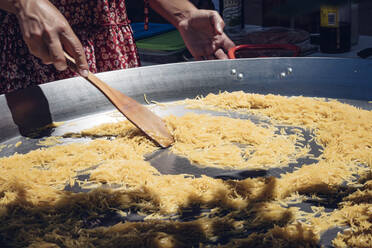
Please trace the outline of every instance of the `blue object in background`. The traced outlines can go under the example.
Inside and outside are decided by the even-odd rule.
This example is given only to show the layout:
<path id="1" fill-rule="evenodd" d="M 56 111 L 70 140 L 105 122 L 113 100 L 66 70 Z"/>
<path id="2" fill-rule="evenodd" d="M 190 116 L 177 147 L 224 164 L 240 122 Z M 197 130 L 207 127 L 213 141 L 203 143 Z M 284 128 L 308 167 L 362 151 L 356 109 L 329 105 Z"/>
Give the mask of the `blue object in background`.
<path id="1" fill-rule="evenodd" d="M 150 37 L 164 33 L 177 29 L 172 25 L 170 24 L 150 23 L 149 24 L 149 29 L 146 31 L 144 28 L 144 24 L 143 22 L 141 23 L 131 23 L 132 31 L 133 29 L 134 39 L 137 40 L 138 40 Z"/>
<path id="2" fill-rule="evenodd" d="M 219 0 L 212 0 L 213 3 L 215 7 L 215 9 L 218 13 L 220 11 Z"/>

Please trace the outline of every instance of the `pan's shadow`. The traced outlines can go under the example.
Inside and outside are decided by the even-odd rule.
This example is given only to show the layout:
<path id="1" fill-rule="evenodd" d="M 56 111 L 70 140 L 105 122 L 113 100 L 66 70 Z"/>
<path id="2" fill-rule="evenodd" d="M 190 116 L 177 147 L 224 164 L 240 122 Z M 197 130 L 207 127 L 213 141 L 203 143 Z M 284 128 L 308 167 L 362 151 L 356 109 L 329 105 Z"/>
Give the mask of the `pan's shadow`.
<path id="1" fill-rule="evenodd" d="M 173 153 L 168 149 L 162 149 L 153 153 L 146 157 L 146 160 L 150 162 L 152 166 L 156 168 L 161 174 L 166 175 L 174 175 L 185 174 L 190 175 L 196 177 L 200 177 L 204 175 L 225 180 L 230 179 L 242 180 L 248 178 L 250 178 L 266 176 L 268 170 L 260 169 L 234 170 L 235 169 L 222 169 L 210 167 L 202 167 L 191 164 L 188 159 L 177 155 Z"/>
<path id="2" fill-rule="evenodd" d="M 54 203 L 43 202 L 37 205 L 29 201 L 27 193 L 22 184 L 15 182 L 9 182 L 16 196 L 15 200 L 3 206 L 0 216 L 0 247 L 198 247 L 202 244 L 211 247 L 279 247 L 320 247 L 316 237 L 300 226 L 295 230 L 298 234 L 295 238 L 280 230 L 294 221 L 295 217 L 290 209 L 285 208 L 277 209 L 274 215 L 268 214 L 267 204 L 275 200 L 275 192 L 278 186 L 276 177 L 262 178 L 263 188 L 255 195 L 255 179 L 245 181 L 231 180 L 223 181 L 229 188 L 235 190 L 223 191 L 216 191 L 211 199 L 207 201 L 198 195 L 188 196 L 185 205 L 180 208 L 180 215 L 176 218 L 168 217 L 146 220 L 144 216 L 159 212 L 160 196 L 156 189 L 137 188 L 132 190 L 124 191 L 101 188 L 82 193 L 77 193 L 62 191 L 58 201 Z M 243 196 L 245 208 L 236 208 L 229 205 L 230 200 Z M 358 189 L 342 186 L 333 192 L 344 192 L 343 196 L 350 195 Z M 322 235 L 322 240 L 332 241 L 337 232 L 332 230 Z M 348 200 L 353 204 L 364 204 L 370 200 L 355 197 Z M 337 193 L 323 196 L 342 202 Z M 359 182 L 364 183 L 372 179 L 370 175 Z M 218 212 L 204 210 L 218 208 Z M 267 232 L 275 228 L 276 232 Z M 0 196 L 6 194 L 0 191 Z M 303 189 L 304 193 L 310 189 Z"/>
<path id="3" fill-rule="evenodd" d="M 142 189 L 125 192 L 116 191 L 109 189 L 97 189 L 87 193 L 75 193 L 63 191 L 60 198 L 56 203 L 44 203 L 40 205 L 36 205 L 27 200 L 27 194 L 22 185 L 15 182 L 12 187 L 18 195 L 13 202 L 7 204 L 6 209 L 0 216 L 1 223 L 0 230 L 0 247 L 167 247 L 166 244 L 173 244 L 168 247 L 199 247 L 201 243 L 213 245 L 227 243 L 233 237 L 238 237 L 244 234 L 234 231 L 234 222 L 238 220 L 244 220 L 244 224 L 248 227 L 250 222 L 257 217 L 265 209 L 261 207 L 262 202 L 271 198 L 276 179 L 273 179 L 262 192 L 258 199 L 250 199 L 247 209 L 235 211 L 221 203 L 228 202 L 229 196 L 218 191 L 212 201 L 203 203 L 200 199 L 192 197 L 188 199 L 189 203 L 181 208 L 180 212 L 189 212 L 193 209 L 190 215 L 182 214 L 180 220 L 165 219 L 145 220 L 143 214 L 135 214 L 131 216 L 127 214 L 120 216 L 120 212 L 134 212 L 144 211 L 138 207 L 146 201 L 153 201 L 152 209 L 146 209 L 147 213 L 158 211 L 156 202 L 159 197 L 155 191 L 145 193 Z M 292 218 L 290 211 L 285 210 L 281 217 L 273 219 L 268 218 L 254 228 L 258 230 L 288 223 Z M 208 217 L 204 220 L 211 220 L 210 226 L 206 227 L 202 220 L 196 216 L 200 215 L 200 209 L 207 207 L 212 208 L 217 206 L 226 209 L 212 219 Z M 227 214 L 230 221 L 226 221 Z"/>

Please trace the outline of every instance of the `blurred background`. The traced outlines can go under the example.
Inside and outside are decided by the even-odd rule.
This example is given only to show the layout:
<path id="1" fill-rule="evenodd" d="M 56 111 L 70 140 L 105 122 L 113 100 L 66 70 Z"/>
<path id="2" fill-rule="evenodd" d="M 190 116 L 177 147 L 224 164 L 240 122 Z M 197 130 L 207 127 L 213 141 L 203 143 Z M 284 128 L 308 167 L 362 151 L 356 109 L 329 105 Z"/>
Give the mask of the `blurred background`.
<path id="1" fill-rule="evenodd" d="M 225 20 L 226 26 L 225 31 L 236 44 L 290 44 L 300 47 L 300 53 L 296 56 L 327 56 L 360 57 L 360 52 L 367 58 L 372 51 L 365 53 L 366 49 L 372 47 L 372 1 L 368 0 L 309 0 L 305 1 L 291 0 L 190 0 L 199 8 L 217 10 Z M 164 61 L 163 56 L 170 56 L 166 62 L 174 62 L 187 60 L 191 58 L 176 30 L 162 18 L 150 9 L 149 17 L 150 27 L 148 31 L 143 30 L 144 12 L 144 6 L 143 1 L 133 0 L 127 0 L 128 13 L 142 59 L 149 60 L 155 60 L 159 59 L 159 63 Z M 325 6 L 333 6 L 340 8 L 337 17 L 342 19 L 345 12 L 341 7 L 347 5 L 347 22 L 349 26 L 346 33 L 338 27 L 325 29 L 321 21 L 321 12 L 327 11 L 329 21 L 331 16 L 328 9 L 321 9 Z M 247 52 L 244 57 L 291 56 L 295 54 L 277 52 L 260 54 L 255 51 L 250 56 Z M 346 40 L 350 39 L 350 44 L 346 44 L 346 48 L 336 49 L 340 40 L 340 31 L 342 36 L 346 36 Z M 325 42 L 335 46 L 333 50 L 324 48 Z M 323 31 L 323 40 L 320 38 Z"/>

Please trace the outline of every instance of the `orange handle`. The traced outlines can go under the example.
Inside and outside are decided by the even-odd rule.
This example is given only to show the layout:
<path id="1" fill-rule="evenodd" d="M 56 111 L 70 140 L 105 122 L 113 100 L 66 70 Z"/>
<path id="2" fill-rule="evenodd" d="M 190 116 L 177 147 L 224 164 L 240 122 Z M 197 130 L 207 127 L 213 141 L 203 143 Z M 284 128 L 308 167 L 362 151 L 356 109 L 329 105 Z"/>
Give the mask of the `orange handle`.
<path id="1" fill-rule="evenodd" d="M 245 50 L 245 49 L 249 50 L 268 49 L 276 49 L 289 50 L 294 52 L 293 57 L 297 57 L 300 53 L 300 49 L 298 46 L 290 44 L 246 44 L 244 45 L 239 45 L 229 49 L 228 54 L 229 59 L 236 59 L 236 52 L 240 50 Z"/>

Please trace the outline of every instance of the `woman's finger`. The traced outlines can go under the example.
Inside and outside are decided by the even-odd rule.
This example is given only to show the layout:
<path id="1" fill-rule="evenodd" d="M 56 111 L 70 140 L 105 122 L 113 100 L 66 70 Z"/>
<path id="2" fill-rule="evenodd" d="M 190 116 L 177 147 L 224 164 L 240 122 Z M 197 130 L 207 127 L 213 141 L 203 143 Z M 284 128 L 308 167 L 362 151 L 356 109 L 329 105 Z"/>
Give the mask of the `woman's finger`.
<path id="1" fill-rule="evenodd" d="M 212 41 L 205 41 L 200 43 L 200 47 L 203 56 L 207 57 L 214 54 L 214 53 L 218 48 L 218 44 Z"/>
<path id="2" fill-rule="evenodd" d="M 222 37 L 221 48 L 225 49 L 223 50 L 227 52 L 232 48 L 235 47 L 235 43 L 225 34 L 223 34 Z"/>
<path id="3" fill-rule="evenodd" d="M 67 65 L 66 60 L 64 57 L 63 50 L 59 37 L 56 36 L 58 35 L 54 35 L 54 36 L 49 39 L 51 40 L 47 40 L 48 46 L 49 55 L 50 59 L 54 65 L 57 70 L 62 71 L 66 70 L 67 69 Z"/>
<path id="4" fill-rule="evenodd" d="M 79 40 L 72 30 L 73 29 L 68 29 L 60 34 L 61 41 L 63 46 L 70 55 L 75 59 L 78 70 L 78 72 L 81 76 L 86 77 L 88 76 L 88 71 L 89 69 L 84 50 Z"/>
<path id="5" fill-rule="evenodd" d="M 219 48 L 221 49 L 218 49 L 215 53 L 215 57 L 218 59 L 228 59 L 228 56 L 226 54 L 223 50 L 224 49 Z"/>
<path id="6" fill-rule="evenodd" d="M 33 37 L 28 39 L 26 38 L 24 39 L 26 44 L 28 48 L 30 53 L 37 57 L 41 60 L 43 64 L 51 64 L 53 63 L 49 55 L 49 50 L 47 44 L 39 37 Z"/>
<path id="7" fill-rule="evenodd" d="M 219 14 L 215 11 L 210 11 L 210 15 L 209 17 L 211 24 L 213 27 L 216 33 L 220 35 L 223 34 L 223 31 L 225 24 L 223 20 Z"/>

